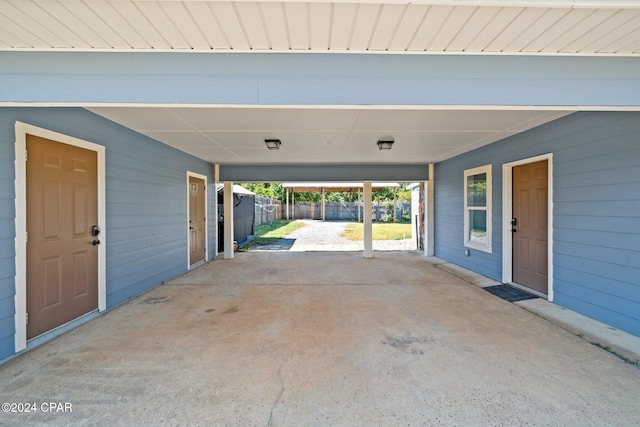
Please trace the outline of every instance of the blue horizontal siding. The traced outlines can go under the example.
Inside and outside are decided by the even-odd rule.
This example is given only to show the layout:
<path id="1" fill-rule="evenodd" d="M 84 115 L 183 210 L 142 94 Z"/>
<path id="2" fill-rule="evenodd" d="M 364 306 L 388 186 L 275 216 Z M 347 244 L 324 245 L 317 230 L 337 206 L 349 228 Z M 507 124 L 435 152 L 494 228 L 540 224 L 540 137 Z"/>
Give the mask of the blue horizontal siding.
<path id="1" fill-rule="evenodd" d="M 90 53 L 0 52 L 0 80 L 5 82 L 0 101 L 27 102 L 49 101 L 53 102 L 219 104 L 278 105 L 538 105 L 636 105 L 640 81 L 640 58 L 626 57 L 593 57 L 571 58 L 551 57 L 447 55 L 411 55 L 275 53 L 230 54 L 184 53 Z"/>
<path id="2" fill-rule="evenodd" d="M 208 185 L 213 188 L 212 166 L 208 163 L 109 121 L 81 108 L 0 108 L 0 360 L 14 352 L 15 239 L 14 170 L 15 121 L 20 121 L 106 146 L 106 220 L 105 235 L 107 258 L 107 307 L 112 307 L 186 271 L 188 254 L 187 241 L 187 170 L 207 176 Z M 209 247 L 213 249 L 216 237 L 214 228 L 209 235 Z M 214 211 L 210 209 L 208 221 L 212 224 L 217 224 Z M 209 191 L 209 203 L 214 198 L 215 192 Z"/>
<path id="3" fill-rule="evenodd" d="M 640 113 L 626 112 L 585 112 L 574 114 L 437 164 L 435 168 L 436 255 L 495 279 L 501 279 L 502 195 L 502 164 L 542 154 L 553 153 L 554 241 L 554 302 L 636 334 L 640 332 L 640 230 L 637 225 L 640 221 L 640 173 Z M 493 164 L 493 254 L 472 251 L 470 257 L 463 256 L 463 170 L 489 164 Z"/>
<path id="4" fill-rule="evenodd" d="M 15 283 L 13 275 L 9 277 L 0 278 L 0 299 L 8 298 L 12 298 L 15 294 Z"/>
<path id="5" fill-rule="evenodd" d="M 14 335 L 13 337 L 14 332 L 11 332 L 11 336 L 0 337 L 0 355 L 4 355 L 6 357 L 14 353 L 15 343 Z M 0 328 L 2 328 L 2 322 L 0 322 Z"/>
<path id="6" fill-rule="evenodd" d="M 622 312 L 620 307 L 607 308 L 599 303 L 600 299 L 597 297 L 608 298 L 607 294 L 584 295 L 582 290 L 575 289 L 572 293 L 565 293 L 566 291 L 571 292 L 564 283 L 560 281 L 558 285 L 560 289 L 555 297 L 563 302 L 560 304 L 565 307 L 608 324 L 619 328 L 635 335 L 640 336 L 640 322 L 637 317 L 629 316 L 626 314 L 640 311 L 639 304 L 632 306 L 630 311 Z"/>

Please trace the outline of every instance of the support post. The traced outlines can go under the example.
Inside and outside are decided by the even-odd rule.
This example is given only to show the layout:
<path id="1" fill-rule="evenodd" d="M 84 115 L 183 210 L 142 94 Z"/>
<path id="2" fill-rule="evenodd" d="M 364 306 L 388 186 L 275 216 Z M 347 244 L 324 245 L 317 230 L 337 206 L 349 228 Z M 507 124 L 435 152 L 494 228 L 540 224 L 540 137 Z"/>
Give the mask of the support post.
<path id="1" fill-rule="evenodd" d="M 372 235 L 372 181 L 364 181 L 363 195 L 364 201 L 364 258 L 373 258 Z"/>
<path id="2" fill-rule="evenodd" d="M 425 228 L 425 237 L 424 254 L 427 256 L 434 256 L 435 252 L 435 190 L 434 186 L 435 184 L 434 164 L 432 162 L 429 166 L 429 180 L 427 183 L 425 191 L 425 212 L 424 216 L 426 221 Z"/>
<path id="3" fill-rule="evenodd" d="M 217 186 L 219 182 L 219 164 L 216 164 L 213 166 L 214 182 L 213 188 L 216 189 L 213 199 L 214 207 L 214 213 L 213 218 L 215 218 L 215 223 L 216 237 L 214 240 L 214 250 L 207 255 L 209 260 L 216 259 L 221 248 L 219 248 L 219 240 L 218 236 L 221 231 L 219 228 L 220 208 L 218 201 L 218 197 Z"/>
<path id="4" fill-rule="evenodd" d="M 289 201 L 289 188 L 286 188 L 286 219 L 289 220 L 290 218 Z"/>
<path id="5" fill-rule="evenodd" d="M 325 211 L 325 190 L 326 189 L 322 188 L 322 219 L 324 222 L 326 218 Z"/>
<path id="6" fill-rule="evenodd" d="M 393 212 L 393 221 L 394 223 L 397 222 L 396 214 L 397 206 L 397 189 L 398 188 L 394 187 L 394 193 Z"/>
<path id="7" fill-rule="evenodd" d="M 224 259 L 234 259 L 234 231 L 233 204 L 233 182 L 229 182 L 225 181 L 224 184 Z"/>

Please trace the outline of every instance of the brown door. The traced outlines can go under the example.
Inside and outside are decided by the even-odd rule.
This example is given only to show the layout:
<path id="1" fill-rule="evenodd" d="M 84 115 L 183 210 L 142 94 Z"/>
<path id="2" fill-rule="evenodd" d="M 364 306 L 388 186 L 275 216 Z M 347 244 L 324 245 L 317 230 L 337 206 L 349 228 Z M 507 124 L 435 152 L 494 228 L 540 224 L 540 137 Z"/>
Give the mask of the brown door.
<path id="1" fill-rule="evenodd" d="M 205 220 L 205 180 L 190 176 L 189 179 L 189 226 L 190 248 L 190 258 L 189 265 L 195 264 L 205 259 Z"/>
<path id="2" fill-rule="evenodd" d="M 33 136 L 27 134 L 27 147 L 28 159 L 26 168 L 27 202 L 27 325 L 27 339 L 32 338 L 92 311 L 98 308 L 98 246 L 92 243 L 100 238 L 91 234 L 92 226 L 97 225 L 97 152 Z"/>
<path id="3" fill-rule="evenodd" d="M 547 253 L 548 241 L 548 161 L 542 161 L 513 168 L 513 216 L 512 225 L 513 247 L 513 281 L 546 294 L 548 290 L 548 260 Z"/>

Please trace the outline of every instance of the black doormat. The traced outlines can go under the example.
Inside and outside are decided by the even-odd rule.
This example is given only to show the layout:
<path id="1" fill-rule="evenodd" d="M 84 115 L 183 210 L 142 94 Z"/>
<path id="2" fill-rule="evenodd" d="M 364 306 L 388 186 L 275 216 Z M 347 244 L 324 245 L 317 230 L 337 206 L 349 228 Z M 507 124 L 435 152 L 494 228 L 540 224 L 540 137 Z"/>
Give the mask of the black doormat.
<path id="1" fill-rule="evenodd" d="M 514 302 L 537 298 L 538 296 L 529 293 L 513 287 L 508 285 L 498 285 L 482 288 L 485 290 L 501 298 L 510 302 Z"/>

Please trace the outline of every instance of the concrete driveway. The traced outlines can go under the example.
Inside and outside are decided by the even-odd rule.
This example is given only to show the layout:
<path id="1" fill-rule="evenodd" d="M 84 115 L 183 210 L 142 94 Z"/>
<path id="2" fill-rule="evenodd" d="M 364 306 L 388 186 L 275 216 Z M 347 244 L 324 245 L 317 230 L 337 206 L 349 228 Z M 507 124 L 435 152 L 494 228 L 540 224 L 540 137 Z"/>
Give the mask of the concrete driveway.
<path id="1" fill-rule="evenodd" d="M 344 221 L 326 221 L 304 219 L 296 221 L 304 222 L 305 226 L 292 232 L 285 238 L 268 245 L 252 245 L 249 250 L 254 251 L 295 251 L 299 252 L 310 251 L 364 251 L 364 244 L 362 240 L 356 241 L 350 240 L 341 236 L 347 226 L 352 223 Z M 409 232 L 407 238 L 400 240 L 376 240 L 372 242 L 374 251 L 387 251 L 398 250 L 403 251 L 416 250 L 416 243 Z"/>
<path id="2" fill-rule="evenodd" d="M 444 272 L 417 253 L 376 253 L 374 260 L 363 259 L 359 253 L 250 252 L 237 254 L 235 259 L 211 262 L 115 309 L 102 316 L 0 367 L 0 402 L 35 403 L 36 413 L 0 413 L 0 425 L 182 425 L 259 426 L 576 425 L 636 426 L 640 417 L 640 370 L 539 317 Z M 73 412 L 43 412 L 42 403 L 70 404 Z"/>

